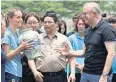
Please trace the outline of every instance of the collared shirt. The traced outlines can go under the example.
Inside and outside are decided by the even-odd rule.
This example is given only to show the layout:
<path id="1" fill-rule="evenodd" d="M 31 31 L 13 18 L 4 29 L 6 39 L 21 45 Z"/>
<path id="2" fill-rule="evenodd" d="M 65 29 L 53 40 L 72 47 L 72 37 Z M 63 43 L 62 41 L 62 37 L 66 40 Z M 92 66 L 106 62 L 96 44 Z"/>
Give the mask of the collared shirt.
<path id="1" fill-rule="evenodd" d="M 66 38 L 66 36 L 61 34 L 57 32 L 53 38 L 51 39 L 48 37 L 46 33 L 44 33 L 40 34 L 41 38 L 40 40 L 41 50 L 41 55 L 42 53 L 41 57 L 37 58 L 36 61 L 36 66 L 37 70 L 41 71 L 42 72 L 57 72 L 63 70 L 66 66 L 67 61 L 67 57 L 62 55 L 60 55 L 62 54 L 58 52 L 54 49 L 64 47 L 64 42 L 67 42 L 69 45 L 71 49 L 70 41 L 69 43 L 67 36 Z"/>
<path id="2" fill-rule="evenodd" d="M 21 59 L 21 55 L 17 54 L 16 56 L 12 57 L 12 59 L 7 62 L 5 68 L 5 72 L 12 74 L 19 77 L 22 77 L 22 68 Z M 19 45 L 18 44 L 18 36 L 17 32 L 13 33 L 10 28 L 11 27 L 8 27 L 5 33 L 2 44 L 4 43 L 9 45 L 10 47 L 9 53 L 10 52 L 11 52 L 16 49 Z"/>
<path id="3" fill-rule="evenodd" d="M 84 42 L 84 38 L 81 38 L 77 32 L 75 32 L 75 33 L 71 35 L 68 37 L 74 51 L 81 50 L 83 49 Z M 84 64 L 84 57 L 79 57 L 81 58 L 77 57 L 76 60 L 79 64 Z M 79 73 L 78 69 L 76 69 L 75 72 L 78 73 Z"/>
<path id="4" fill-rule="evenodd" d="M 91 28 L 93 27 L 90 27 L 86 30 L 85 35 L 85 42 L 84 40 L 86 48 L 85 52 L 84 56 L 85 54 L 85 65 L 83 71 L 87 73 L 99 75 L 101 75 L 105 64 L 106 58 L 108 53 L 105 46 L 105 42 L 111 41 L 115 41 L 115 35 L 113 27 L 102 19 L 101 19 L 94 29 Z"/>

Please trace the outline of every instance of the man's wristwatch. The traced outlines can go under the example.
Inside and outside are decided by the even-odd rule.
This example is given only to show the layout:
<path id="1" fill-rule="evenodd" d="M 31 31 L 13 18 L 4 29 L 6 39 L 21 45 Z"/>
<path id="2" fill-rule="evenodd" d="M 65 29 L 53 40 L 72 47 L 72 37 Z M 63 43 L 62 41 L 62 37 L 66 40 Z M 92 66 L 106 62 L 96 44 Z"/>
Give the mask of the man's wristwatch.
<path id="1" fill-rule="evenodd" d="M 104 72 L 101 74 L 104 76 L 108 76 L 108 73 Z"/>

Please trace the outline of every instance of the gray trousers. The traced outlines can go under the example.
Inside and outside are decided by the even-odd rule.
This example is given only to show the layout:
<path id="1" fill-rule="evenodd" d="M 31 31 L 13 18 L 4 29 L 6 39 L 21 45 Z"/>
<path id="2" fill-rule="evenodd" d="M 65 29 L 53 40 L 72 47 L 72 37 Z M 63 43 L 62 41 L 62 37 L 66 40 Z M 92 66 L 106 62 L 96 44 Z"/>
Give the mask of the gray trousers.
<path id="1" fill-rule="evenodd" d="M 85 73 L 82 73 L 81 77 L 81 81 L 79 82 L 99 82 L 100 76 L 102 75 L 97 75 Z M 109 75 L 107 80 L 109 80 L 106 82 L 112 82 L 112 73 L 110 76 Z"/>

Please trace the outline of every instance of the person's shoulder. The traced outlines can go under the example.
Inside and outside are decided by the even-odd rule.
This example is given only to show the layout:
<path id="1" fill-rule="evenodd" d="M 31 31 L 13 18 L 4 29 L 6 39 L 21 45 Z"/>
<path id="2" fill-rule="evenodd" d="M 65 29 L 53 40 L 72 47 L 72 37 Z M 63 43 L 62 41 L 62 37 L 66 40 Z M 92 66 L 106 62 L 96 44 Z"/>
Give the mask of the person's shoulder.
<path id="1" fill-rule="evenodd" d="M 112 25 L 104 20 L 103 21 L 102 25 L 107 25 L 105 26 L 109 25 L 107 26 Z"/>
<path id="2" fill-rule="evenodd" d="M 91 26 L 90 26 L 85 30 L 85 34 L 90 32 L 91 28 Z"/>
<path id="3" fill-rule="evenodd" d="M 61 33 L 57 32 L 57 36 L 62 37 L 67 37 L 67 36 Z"/>
<path id="4" fill-rule="evenodd" d="M 71 35 L 67 38 L 73 38 L 77 35 L 75 33 Z"/>
<path id="5" fill-rule="evenodd" d="M 91 26 L 88 27 L 88 29 L 87 27 L 85 31 L 87 31 L 91 29 Z"/>
<path id="6" fill-rule="evenodd" d="M 43 33 L 39 34 L 39 38 L 42 39 L 47 35 L 44 31 Z"/>
<path id="7" fill-rule="evenodd" d="M 36 31 L 32 31 L 33 33 L 38 35 L 39 33 Z"/>
<path id="8" fill-rule="evenodd" d="M 114 30 L 111 24 L 110 24 L 105 21 L 104 21 L 101 27 L 102 29 L 103 27 L 103 31 L 107 30 L 108 31 L 112 30 L 113 31 Z"/>
<path id="9" fill-rule="evenodd" d="M 77 39 L 76 34 L 76 33 L 73 34 L 68 37 L 68 39 L 72 42 L 73 42 Z"/>
<path id="10" fill-rule="evenodd" d="M 70 32 L 66 35 L 68 37 L 75 33 L 75 31 L 72 31 Z"/>
<path id="11" fill-rule="evenodd" d="M 112 29 L 112 25 L 104 20 L 102 20 L 102 24 L 99 26 L 105 30 L 110 29 Z M 109 27 L 110 27 L 110 28 L 109 29 Z"/>
<path id="12" fill-rule="evenodd" d="M 69 38 L 65 35 L 60 33 L 57 33 L 57 37 L 61 40 L 64 39 L 65 40 Z"/>
<path id="13" fill-rule="evenodd" d="M 7 29 L 6 28 L 5 35 L 11 35 L 11 32 Z"/>
<path id="14" fill-rule="evenodd" d="M 112 35 L 116 36 L 116 32 L 114 28 L 113 28 L 111 24 L 110 24 L 105 21 L 104 22 L 101 28 L 103 28 L 102 33 L 103 34 L 114 34 Z"/>
<path id="15" fill-rule="evenodd" d="M 4 34 L 4 37 L 5 39 L 9 37 L 9 38 L 13 37 L 13 34 L 8 30 L 6 30 Z"/>

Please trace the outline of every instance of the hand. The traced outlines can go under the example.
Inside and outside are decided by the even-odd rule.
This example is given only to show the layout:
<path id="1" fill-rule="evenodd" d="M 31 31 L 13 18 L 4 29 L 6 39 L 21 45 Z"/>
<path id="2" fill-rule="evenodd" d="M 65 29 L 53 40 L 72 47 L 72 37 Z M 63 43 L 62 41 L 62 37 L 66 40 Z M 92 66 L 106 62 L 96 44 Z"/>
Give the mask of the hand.
<path id="1" fill-rule="evenodd" d="M 101 75 L 99 82 L 107 82 L 107 76 L 105 76 Z"/>
<path id="2" fill-rule="evenodd" d="M 33 47 L 35 43 L 33 42 L 29 43 L 28 41 L 22 41 L 20 45 L 19 46 L 22 50 L 32 48 Z"/>
<path id="3" fill-rule="evenodd" d="M 76 62 L 76 68 L 82 73 L 84 65 L 82 65 Z"/>
<path id="4" fill-rule="evenodd" d="M 76 78 L 75 80 L 75 74 L 70 74 L 69 79 L 68 77 L 68 82 L 75 82 Z"/>
<path id="5" fill-rule="evenodd" d="M 69 56 L 69 45 L 67 43 L 63 43 L 63 47 L 61 48 L 56 48 L 55 50 L 60 53 L 62 54 L 60 55 Z"/>
<path id="6" fill-rule="evenodd" d="M 34 74 L 35 79 L 40 82 L 43 82 L 43 77 L 44 77 L 41 73 L 41 72 L 36 71 Z"/>

